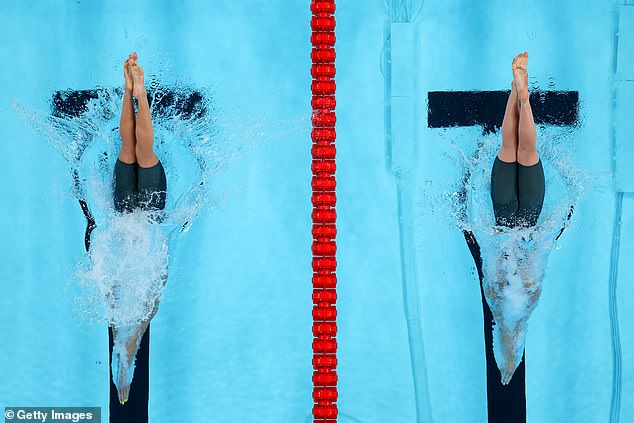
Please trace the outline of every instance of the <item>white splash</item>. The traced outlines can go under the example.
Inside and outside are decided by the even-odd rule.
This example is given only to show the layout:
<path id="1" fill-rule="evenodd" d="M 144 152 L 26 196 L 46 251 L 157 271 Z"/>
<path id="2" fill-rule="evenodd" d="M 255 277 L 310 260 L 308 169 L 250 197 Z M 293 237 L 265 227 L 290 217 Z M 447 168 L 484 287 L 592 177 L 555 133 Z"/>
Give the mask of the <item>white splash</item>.
<path id="1" fill-rule="evenodd" d="M 488 232 L 482 230 L 476 231 L 476 238 L 480 244 L 483 261 L 483 288 L 486 300 L 494 316 L 495 325 L 493 329 L 494 355 L 502 376 L 502 384 L 508 383 L 521 360 L 523 353 L 528 322 L 529 318 L 536 306 L 542 291 L 542 284 L 547 258 L 554 245 L 554 238 L 544 238 L 538 229 L 530 228 L 497 228 Z"/>
<path id="2" fill-rule="evenodd" d="M 162 105 L 161 113 L 154 113 L 155 147 L 166 171 L 168 182 L 167 206 L 158 224 L 156 214 L 139 210 L 129 214 L 119 214 L 114 209 L 112 192 L 113 170 L 120 143 L 118 129 L 121 106 L 121 92 L 115 89 L 97 89 L 98 96 L 87 104 L 86 110 L 78 116 L 31 111 L 18 104 L 14 104 L 16 111 L 67 161 L 73 182 L 73 197 L 86 201 L 97 225 L 91 236 L 91 247 L 84 261 L 79 264 L 76 274 L 82 292 L 76 302 L 83 316 L 93 321 L 106 322 L 116 332 L 112 368 L 115 385 L 130 384 L 133 376 L 136 351 L 141 340 L 140 331 L 157 311 L 167 279 L 170 256 L 170 246 L 181 233 L 187 230 L 198 216 L 212 206 L 210 191 L 211 176 L 236 155 L 235 151 L 241 148 L 239 142 L 229 149 L 226 141 L 231 137 L 220 138 L 216 110 L 208 97 L 200 96 L 195 117 L 185 116 L 175 107 Z M 185 87 L 177 87 L 177 93 L 185 99 L 192 92 Z M 157 104 L 164 93 L 158 87 L 154 92 L 153 104 Z M 126 346 L 136 343 L 133 355 Z"/>
<path id="3" fill-rule="evenodd" d="M 490 193 L 490 181 L 492 165 L 500 144 L 499 135 L 493 134 L 482 138 L 474 155 L 470 157 L 459 149 L 455 143 L 451 143 L 459 153 L 460 161 L 467 176 L 460 190 L 448 196 L 453 206 L 453 215 L 460 229 L 474 234 L 479 245 L 483 264 L 483 290 L 495 323 L 493 332 L 495 360 L 501 373 L 502 384 L 507 384 L 522 359 L 529 319 L 536 307 L 542 291 L 542 284 L 545 274 L 548 256 L 555 246 L 557 238 L 569 224 L 573 208 L 580 200 L 583 190 L 582 179 L 586 176 L 579 168 L 572 165 L 570 151 L 565 151 L 570 133 L 557 136 L 551 135 L 551 142 L 542 142 L 538 148 L 545 171 L 546 191 L 544 206 L 537 225 L 529 228 L 520 227 L 510 228 L 495 225 Z M 542 139 L 548 139 L 545 135 L 542 127 Z"/>
<path id="4" fill-rule="evenodd" d="M 132 325 L 149 319 L 160 302 L 167 277 L 169 258 L 168 236 L 160 224 L 152 223 L 146 212 L 139 210 L 128 214 L 113 214 L 111 219 L 93 232 L 89 264 L 78 271 L 78 278 L 85 287 L 92 307 L 88 309 L 95 313 L 94 318 L 106 320 L 111 326 L 120 327 Z"/>

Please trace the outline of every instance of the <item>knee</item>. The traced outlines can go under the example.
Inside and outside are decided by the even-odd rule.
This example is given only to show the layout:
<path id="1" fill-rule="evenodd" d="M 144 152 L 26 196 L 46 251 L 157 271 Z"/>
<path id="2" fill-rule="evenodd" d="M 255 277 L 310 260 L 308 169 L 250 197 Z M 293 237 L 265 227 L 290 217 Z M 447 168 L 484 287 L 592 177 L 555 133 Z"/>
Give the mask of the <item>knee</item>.
<path id="1" fill-rule="evenodd" d="M 135 152 L 133 149 L 127 148 L 122 148 L 119 153 L 118 159 L 124 163 L 129 164 L 135 163 L 137 161 Z"/>
<path id="2" fill-rule="evenodd" d="M 517 149 L 514 147 L 508 147 L 502 146 L 498 152 L 498 156 L 500 160 L 506 163 L 512 163 L 517 161 Z"/>
<path id="3" fill-rule="evenodd" d="M 534 149 L 527 149 L 520 146 L 517 151 L 517 161 L 520 165 L 527 166 L 534 166 L 539 160 L 538 152 Z"/>
<path id="4" fill-rule="evenodd" d="M 158 158 L 152 149 L 144 148 L 137 143 L 135 150 L 137 163 L 142 167 L 146 167 L 145 168 L 153 166 L 158 162 Z"/>

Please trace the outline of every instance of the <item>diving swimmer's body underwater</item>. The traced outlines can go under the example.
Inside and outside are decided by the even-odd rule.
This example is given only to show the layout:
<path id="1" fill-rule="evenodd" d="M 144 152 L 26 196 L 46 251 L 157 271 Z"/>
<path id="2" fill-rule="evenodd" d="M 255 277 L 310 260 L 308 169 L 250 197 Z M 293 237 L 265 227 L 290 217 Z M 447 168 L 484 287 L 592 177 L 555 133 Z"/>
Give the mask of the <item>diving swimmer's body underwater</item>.
<path id="1" fill-rule="evenodd" d="M 166 176 L 162 165 L 154 151 L 154 135 L 146 89 L 144 85 L 144 71 L 138 64 L 138 55 L 133 52 L 123 64 L 125 83 L 119 130 L 122 144 L 114 169 L 114 185 L 113 189 L 114 205 L 116 212 L 123 214 L 132 212 L 139 209 L 149 213 L 158 213 L 165 208 L 167 189 Z M 112 368 L 113 380 L 117 388 L 119 400 L 122 404 L 128 399 L 133 369 L 132 364 L 142 338 L 151 320 L 158 310 L 158 301 L 156 301 L 148 318 L 134 325 L 123 327 L 112 326 L 114 341 Z M 133 98 L 137 100 L 137 110 L 136 117 Z M 165 283 L 167 276 L 165 275 L 162 282 Z"/>
<path id="2" fill-rule="evenodd" d="M 497 226 L 511 228 L 530 228 L 535 226 L 542 210 L 545 191 L 545 184 L 543 168 L 536 147 L 536 129 L 529 100 L 527 67 L 528 61 L 528 52 L 515 57 L 512 66 L 513 76 L 512 89 L 507 102 L 502 128 L 502 144 L 494 161 L 491 177 L 491 197 Z M 508 263 L 516 259 L 510 251 L 502 251 L 497 260 L 496 270 L 491 282 L 484 291 L 493 314 L 498 335 L 496 339 L 496 360 L 500 369 L 503 384 L 509 383 L 521 357 L 518 346 L 523 350 L 523 338 L 527 320 L 541 294 L 541 283 L 519 263 Z M 508 286 L 513 284 L 512 279 L 521 281 L 520 294 L 526 297 L 528 313 L 516 321 L 509 317 L 510 304 L 514 301 Z"/>

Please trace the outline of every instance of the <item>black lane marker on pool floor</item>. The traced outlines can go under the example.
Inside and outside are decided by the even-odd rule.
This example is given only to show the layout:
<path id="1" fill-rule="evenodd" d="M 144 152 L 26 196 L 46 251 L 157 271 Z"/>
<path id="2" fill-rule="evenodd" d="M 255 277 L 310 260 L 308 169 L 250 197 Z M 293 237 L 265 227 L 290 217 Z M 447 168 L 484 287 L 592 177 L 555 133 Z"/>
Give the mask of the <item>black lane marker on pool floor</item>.
<path id="1" fill-rule="evenodd" d="M 113 337 L 112 328 L 108 327 L 109 341 L 109 361 L 110 365 L 109 380 L 110 391 L 109 410 L 109 419 L 110 423 L 135 423 L 133 422 L 147 423 L 149 418 L 149 361 L 150 323 L 141 341 L 136 357 L 133 381 L 130 387 L 129 398 L 127 402 L 123 405 L 120 404 L 116 387 L 113 381 L 112 372 L 112 353 L 114 344 Z"/>
<path id="2" fill-rule="evenodd" d="M 111 328 L 108 328 L 110 369 L 109 374 L 110 397 L 109 406 L 110 423 L 148 423 L 149 375 L 149 350 L 150 324 L 148 328 L 142 338 L 137 355 L 133 381 L 130 388 L 129 400 L 122 406 L 119 402 L 117 391 L 112 378 L 111 366 L 113 346 L 113 336 Z M 185 93 L 167 88 L 162 88 L 162 98 L 152 106 L 153 90 L 148 90 L 147 96 L 150 104 L 153 118 L 163 116 L 168 113 L 178 114 L 187 119 L 198 119 L 203 117 L 207 112 L 203 102 L 203 94 L 198 91 L 189 92 Z M 68 90 L 54 92 L 51 102 L 51 114 L 56 117 L 65 118 L 79 117 L 86 112 L 88 103 L 100 96 L 109 96 L 114 92 L 121 98 L 124 92 L 120 89 L 97 89 L 93 90 Z M 90 236 L 92 231 L 98 224 L 94 219 L 86 200 L 80 198 L 78 200 L 87 221 L 84 243 L 87 252 L 90 248 Z M 73 173 L 72 178 L 77 187 L 80 182 L 80 175 Z M 80 148 L 79 155 L 83 154 L 88 144 Z M 90 140 L 92 134 L 86 134 L 86 139 Z"/>
<path id="3" fill-rule="evenodd" d="M 428 92 L 428 128 L 441 128 L 471 126 L 482 126 L 484 133 L 494 132 L 501 127 L 507 101 L 510 91 L 449 91 L 439 92 Z M 572 126 L 578 123 L 578 91 L 535 91 L 530 94 L 530 101 L 536 125 Z"/>
<path id="4" fill-rule="evenodd" d="M 198 118 L 202 118 L 208 112 L 203 102 L 203 94 L 199 91 L 180 91 L 162 87 L 155 89 L 147 89 L 147 96 L 150 105 L 153 118 L 164 116 L 169 112 L 171 114 L 178 114 L 187 119 Z M 52 115 L 58 117 L 77 117 L 87 111 L 87 106 L 90 101 L 100 97 L 108 99 L 112 93 L 116 93 L 117 97 L 121 100 L 123 95 L 123 90 L 119 88 L 111 89 L 105 89 L 84 90 L 62 90 L 54 92 L 51 101 Z M 154 92 L 161 90 L 162 95 L 159 100 L 153 104 Z"/>
<path id="5" fill-rule="evenodd" d="M 473 232 L 463 231 L 466 242 L 476 265 L 481 291 L 481 297 L 483 309 L 485 350 L 487 371 L 487 406 L 489 423 L 526 423 L 525 368 L 525 354 L 508 385 L 502 385 L 500 372 L 494 358 L 492 333 L 493 329 L 493 316 L 484 296 L 483 285 L 482 259 L 479 245 Z M 510 91 L 448 91 L 448 92 L 428 92 L 428 128 L 444 128 L 482 125 L 483 134 L 495 132 L 501 127 L 507 101 Z M 530 101 L 536 125 L 573 126 L 578 124 L 579 95 L 577 91 L 547 91 L 530 93 Z M 466 190 L 460 194 L 466 201 Z M 572 205 L 568 219 L 572 217 Z"/>

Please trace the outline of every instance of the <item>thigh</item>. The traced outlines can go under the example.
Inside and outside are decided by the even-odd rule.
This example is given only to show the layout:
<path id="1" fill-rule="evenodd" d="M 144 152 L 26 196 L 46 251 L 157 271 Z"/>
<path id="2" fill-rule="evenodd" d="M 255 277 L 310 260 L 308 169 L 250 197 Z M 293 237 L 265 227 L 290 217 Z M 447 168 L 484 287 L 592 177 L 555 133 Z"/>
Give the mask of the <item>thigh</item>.
<path id="1" fill-rule="evenodd" d="M 167 184 L 164 169 L 160 160 L 157 164 L 149 168 L 138 167 L 138 188 L 139 194 L 138 201 L 139 207 L 145 210 L 163 210 L 166 204 Z"/>
<path id="2" fill-rule="evenodd" d="M 493 165 L 491 177 L 491 195 L 496 222 L 497 225 L 510 227 L 515 226 L 515 220 L 518 209 L 518 175 L 517 171 L 518 165 L 516 162 L 509 163 L 501 161 L 497 156 Z"/>
<path id="3" fill-rule="evenodd" d="M 137 202 L 138 190 L 137 181 L 138 167 L 136 163 L 130 164 L 125 163 L 117 159 L 114 169 L 114 180 L 113 191 L 114 207 L 117 212 L 130 212 L 137 207 Z"/>
<path id="4" fill-rule="evenodd" d="M 541 161 L 538 161 L 535 165 L 529 166 L 518 165 L 518 195 L 519 201 L 518 216 L 523 225 L 528 226 L 534 226 L 537 222 L 543 206 L 545 191 L 545 181 L 543 169 Z"/>

